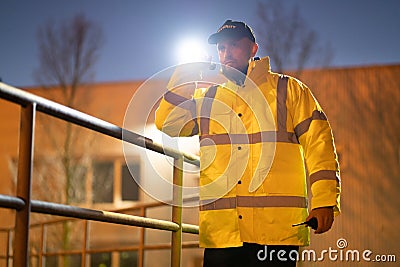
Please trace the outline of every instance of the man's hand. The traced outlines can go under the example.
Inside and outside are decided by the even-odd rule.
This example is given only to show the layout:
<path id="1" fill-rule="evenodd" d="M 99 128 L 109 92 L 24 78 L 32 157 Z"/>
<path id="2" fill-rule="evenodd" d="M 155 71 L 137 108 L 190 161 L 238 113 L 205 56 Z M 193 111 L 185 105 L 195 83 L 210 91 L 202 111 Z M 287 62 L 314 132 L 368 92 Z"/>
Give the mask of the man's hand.
<path id="1" fill-rule="evenodd" d="M 318 227 L 316 231 L 314 232 L 317 234 L 321 234 L 329 230 L 332 226 L 334 220 L 334 216 L 333 207 L 321 207 L 312 210 L 307 218 L 307 221 L 313 217 L 317 218 L 318 223 Z"/>

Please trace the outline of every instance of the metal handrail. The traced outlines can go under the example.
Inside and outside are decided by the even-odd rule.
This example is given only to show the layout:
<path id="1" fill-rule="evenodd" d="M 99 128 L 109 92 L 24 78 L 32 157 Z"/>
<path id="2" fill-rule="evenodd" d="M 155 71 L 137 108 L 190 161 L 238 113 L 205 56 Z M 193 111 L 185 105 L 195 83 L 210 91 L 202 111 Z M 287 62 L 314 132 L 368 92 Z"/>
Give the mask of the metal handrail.
<path id="1" fill-rule="evenodd" d="M 83 127 L 118 139 L 174 158 L 174 168 L 173 175 L 174 183 L 179 186 L 182 182 L 183 162 L 199 166 L 200 162 L 197 156 L 185 153 L 178 150 L 157 144 L 148 138 L 127 130 L 105 121 L 68 107 L 0 82 L 0 98 L 19 104 L 22 108 L 21 113 L 21 123 L 19 152 L 20 162 L 18 167 L 17 192 L 17 197 L 0 195 L 0 207 L 15 209 L 17 212 L 16 216 L 14 258 L 14 266 L 28 266 L 28 252 L 29 222 L 30 212 L 35 212 L 81 219 L 98 221 L 172 231 L 171 256 L 171 266 L 176 267 L 180 266 L 182 243 L 182 232 L 198 234 L 198 226 L 182 223 L 182 207 L 177 205 L 172 206 L 172 221 L 166 221 L 137 216 L 105 211 L 88 209 L 60 204 L 35 200 L 31 200 L 31 182 L 33 158 L 33 146 L 36 110 Z M 175 203 L 182 203 L 182 191 L 175 185 L 173 194 Z"/>
<path id="2" fill-rule="evenodd" d="M 61 205 L 60 211 L 56 211 L 56 214 L 52 213 L 51 209 L 57 208 L 57 204 L 32 200 L 31 211 L 39 213 L 64 216 L 65 208 L 72 211 L 77 216 L 65 218 L 59 218 L 30 224 L 30 228 L 41 227 L 42 243 L 44 236 L 43 227 L 66 222 L 71 222 L 78 219 L 105 222 L 125 225 L 125 221 L 120 220 L 129 220 L 127 225 L 164 230 L 172 230 L 170 229 L 164 229 L 164 222 L 178 230 L 179 225 L 168 221 L 137 216 L 130 216 L 124 213 L 134 211 L 142 211 L 143 216 L 148 208 L 154 208 L 166 206 L 166 203 L 160 202 L 139 203 L 131 206 L 109 211 L 101 216 L 97 216 L 96 213 L 103 212 L 100 210 L 83 209 L 71 206 Z M 142 239 L 137 245 L 120 246 L 117 248 L 89 248 L 85 245 L 80 249 L 64 251 L 43 251 L 41 247 L 39 251 L 29 253 L 31 257 L 44 257 L 62 255 L 70 255 L 77 254 L 86 255 L 96 253 L 126 251 L 138 251 L 139 257 L 143 257 L 143 252 L 150 250 L 171 249 L 171 244 L 166 243 L 154 244 L 144 244 Z M 19 198 L 0 194 L 0 204 L 4 204 L 17 210 L 23 207 L 23 201 Z M 8 242 L 5 255 L 0 255 L 0 259 L 8 260 L 13 257 L 9 250 L 11 242 L 11 233 L 15 230 L 12 228 L 0 228 L 0 233 L 6 233 Z M 182 223 L 182 233 L 198 234 L 198 226 L 189 224 Z M 182 248 L 199 248 L 199 241 L 187 241 L 182 243 Z M 94 216 L 86 216 L 86 211 L 95 214 Z M 85 241 L 88 235 L 87 231 L 83 231 Z M 52 207 L 49 211 L 45 205 L 51 205 Z M 118 217 L 108 216 L 110 212 Z M 193 200 L 191 197 L 189 200 Z"/>
<path id="3" fill-rule="evenodd" d="M 0 97 L 20 105 L 25 106 L 29 104 L 35 103 L 37 111 L 40 111 L 44 113 L 98 132 L 115 138 L 159 153 L 175 158 L 183 157 L 185 162 L 198 166 L 200 166 L 200 162 L 198 156 L 187 153 L 168 147 L 164 147 L 161 145 L 156 143 L 151 139 L 138 134 L 115 125 L 108 122 L 87 114 L 52 101 L 0 82 Z"/>

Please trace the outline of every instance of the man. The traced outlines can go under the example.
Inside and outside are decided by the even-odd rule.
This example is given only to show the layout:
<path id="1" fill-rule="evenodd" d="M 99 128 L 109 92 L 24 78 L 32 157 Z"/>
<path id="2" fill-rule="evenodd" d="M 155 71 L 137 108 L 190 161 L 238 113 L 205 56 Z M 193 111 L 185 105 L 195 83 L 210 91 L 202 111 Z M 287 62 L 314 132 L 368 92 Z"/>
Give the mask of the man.
<path id="1" fill-rule="evenodd" d="M 340 187 L 339 168 L 330 126 L 324 113 L 306 85 L 291 77 L 271 72 L 268 57 L 260 59 L 254 57 L 258 49 L 252 29 L 243 22 L 228 20 L 208 40 L 210 44 L 216 44 L 223 75 L 228 79 L 225 83 L 200 90 L 182 83 L 178 69 L 171 78 L 168 88 L 156 112 L 156 124 L 159 129 L 172 136 L 190 136 L 196 134 L 200 136 L 201 161 L 200 180 L 200 246 L 204 248 L 204 266 L 296 266 L 296 258 L 299 247 L 309 245 L 309 228 L 305 226 L 291 227 L 297 223 L 316 218 L 318 223 L 315 233 L 322 234 L 331 228 L 334 218 L 340 211 Z M 305 165 L 307 166 L 312 192 L 311 207 L 308 207 Z"/>

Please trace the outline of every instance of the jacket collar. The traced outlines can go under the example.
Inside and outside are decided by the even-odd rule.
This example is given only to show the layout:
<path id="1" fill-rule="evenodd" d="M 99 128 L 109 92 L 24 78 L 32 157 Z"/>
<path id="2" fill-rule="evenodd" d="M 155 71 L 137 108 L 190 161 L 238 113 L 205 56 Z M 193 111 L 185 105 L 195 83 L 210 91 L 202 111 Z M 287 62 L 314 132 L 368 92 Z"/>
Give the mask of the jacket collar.
<path id="1" fill-rule="evenodd" d="M 241 86 L 245 85 L 247 80 L 249 80 L 249 79 L 255 83 L 258 83 L 260 79 L 264 78 L 267 72 L 271 71 L 270 64 L 270 60 L 268 56 L 267 57 L 261 58 L 256 57 L 249 60 L 249 64 L 247 72 L 247 75 L 230 76 L 226 73 L 222 72 L 225 77 L 227 77 L 230 82 L 232 82 L 231 85 Z"/>
<path id="2" fill-rule="evenodd" d="M 258 57 L 250 59 L 247 73 L 247 76 L 252 76 L 256 75 L 257 76 L 260 74 L 264 74 L 269 71 L 271 71 L 270 62 L 270 60 L 268 56 L 267 56 L 263 58 L 258 58 Z"/>

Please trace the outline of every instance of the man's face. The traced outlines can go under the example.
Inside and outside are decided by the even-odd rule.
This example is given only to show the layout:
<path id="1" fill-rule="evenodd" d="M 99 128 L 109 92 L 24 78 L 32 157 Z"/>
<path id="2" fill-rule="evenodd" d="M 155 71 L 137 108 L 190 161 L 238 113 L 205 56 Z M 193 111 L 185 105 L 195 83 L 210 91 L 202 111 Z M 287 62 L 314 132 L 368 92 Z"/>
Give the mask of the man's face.
<path id="1" fill-rule="evenodd" d="M 246 72 L 248 64 L 250 58 L 254 57 L 256 53 L 258 48 L 257 44 L 253 42 L 246 37 L 237 40 L 228 38 L 222 40 L 217 43 L 217 47 L 220 63 L 244 72 Z"/>

